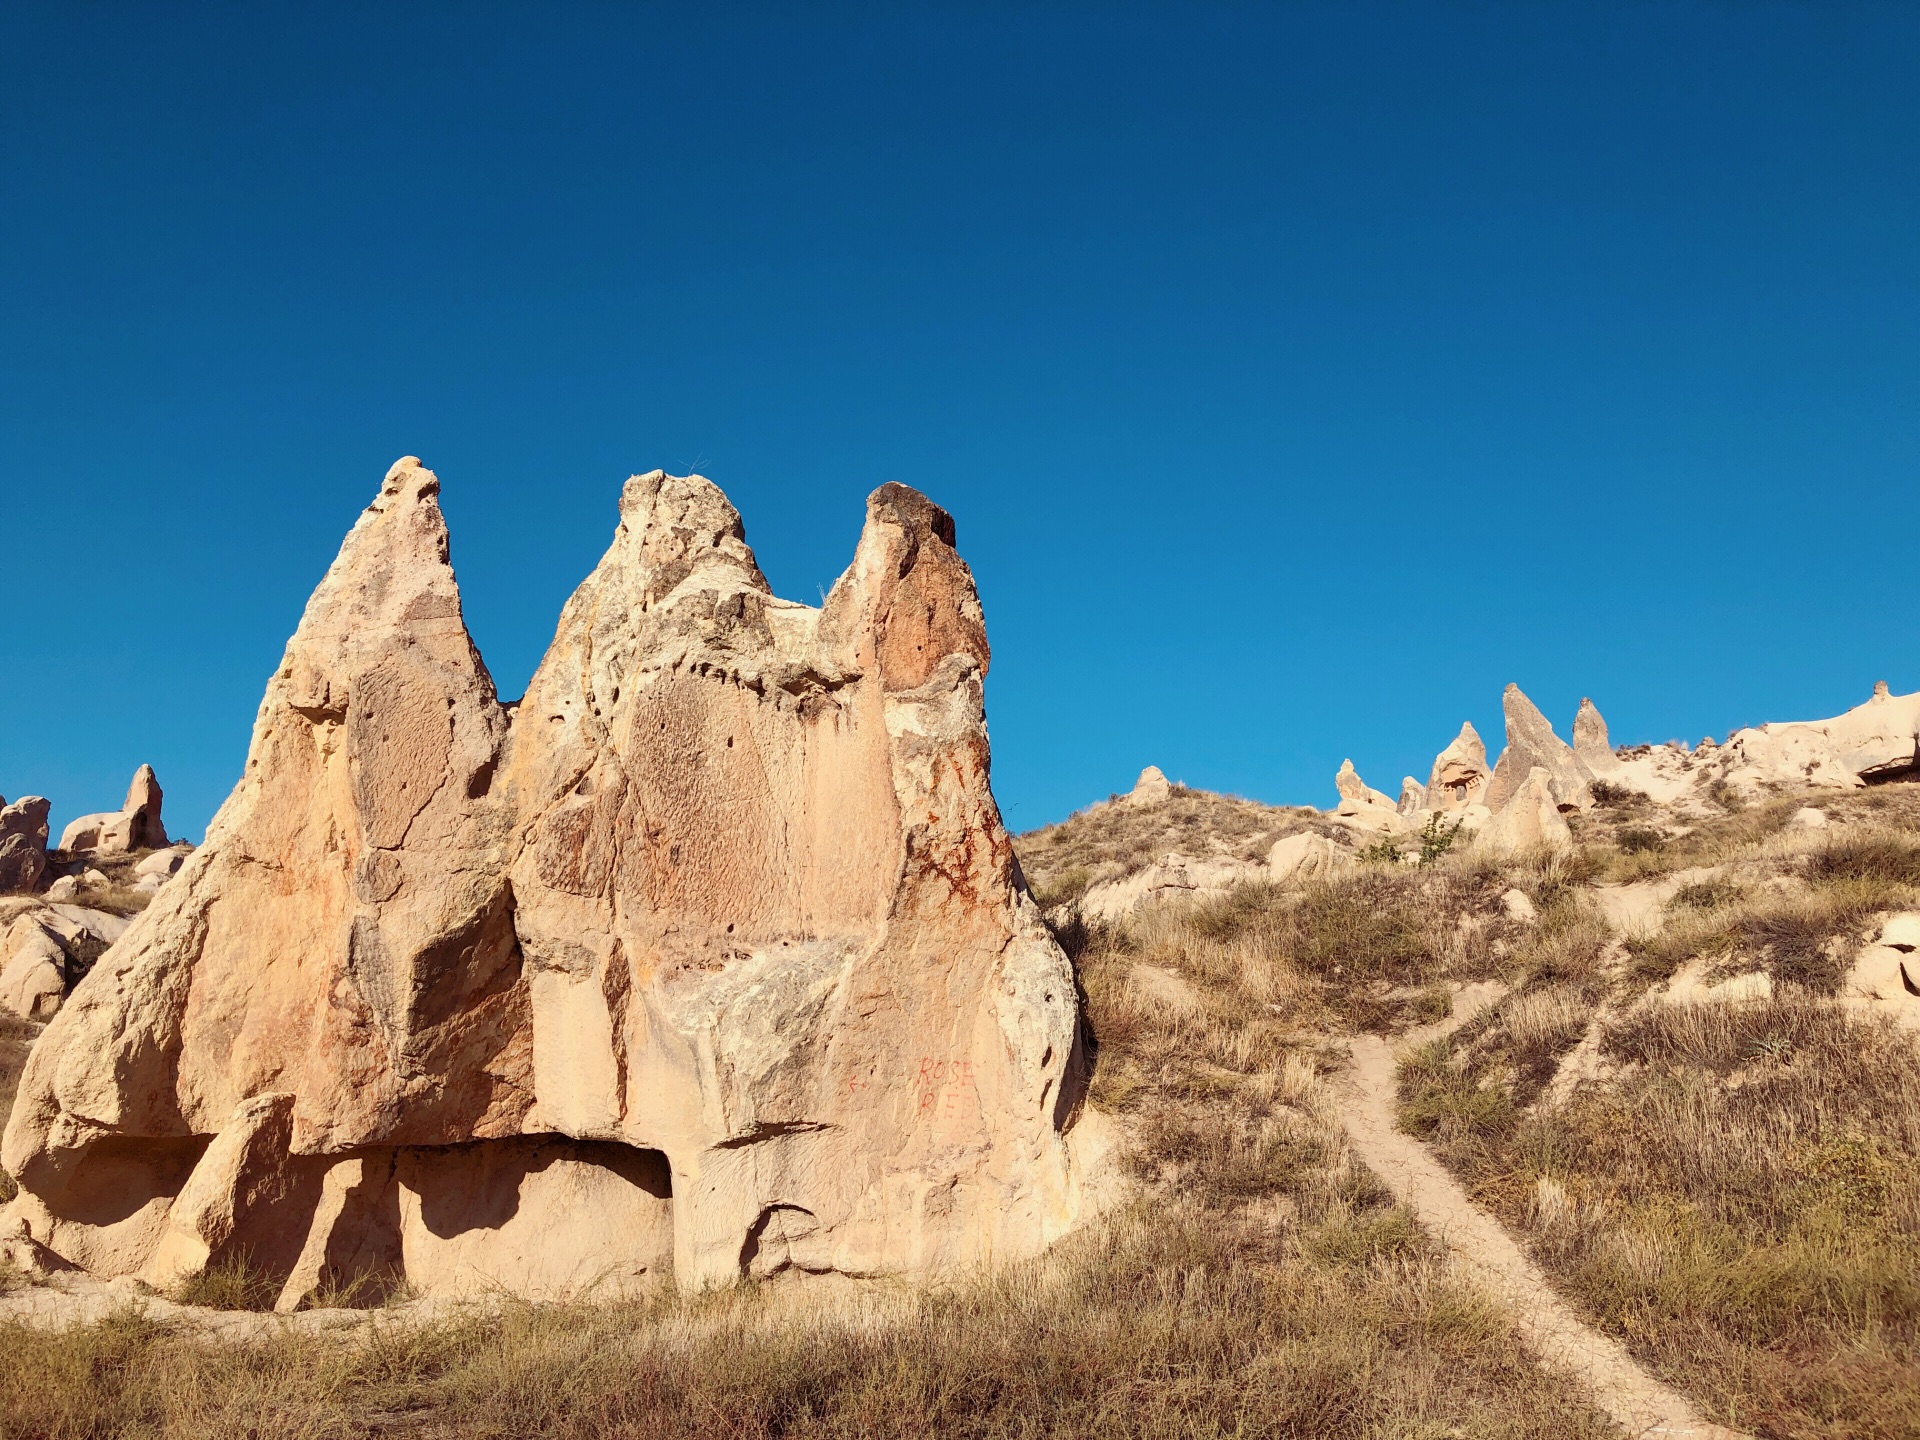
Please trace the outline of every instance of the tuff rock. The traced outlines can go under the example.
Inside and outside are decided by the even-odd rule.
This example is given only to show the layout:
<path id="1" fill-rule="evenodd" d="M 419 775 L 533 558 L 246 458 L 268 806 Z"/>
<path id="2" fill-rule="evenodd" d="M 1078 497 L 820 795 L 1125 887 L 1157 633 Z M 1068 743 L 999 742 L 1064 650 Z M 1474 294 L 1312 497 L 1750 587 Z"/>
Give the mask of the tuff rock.
<path id="1" fill-rule="evenodd" d="M 1137 805 L 1148 805 L 1155 804 L 1170 798 L 1172 787 L 1164 773 L 1156 766 L 1149 765 L 1142 770 L 1132 790 L 1122 797 L 1124 802 Z"/>
<path id="2" fill-rule="evenodd" d="M 1834 788 L 1852 788 L 1885 780 L 1920 777 L 1920 692 L 1894 696 L 1882 680 L 1867 701 L 1833 718 L 1819 721 L 1771 723 L 1739 730 L 1717 751 L 1726 782 L 1737 787 L 1753 788 L 1770 783 L 1806 784 Z"/>
<path id="3" fill-rule="evenodd" d="M 1484 802 L 1498 817 L 1523 787 L 1534 769 L 1545 770 L 1555 804 L 1564 809 L 1584 809 L 1592 804 L 1590 782 L 1593 777 L 1580 762 L 1572 747 L 1556 735 L 1550 723 L 1516 684 L 1509 683 L 1502 696 L 1507 743 L 1492 774 Z"/>
<path id="4" fill-rule="evenodd" d="M 151 766 L 143 764 L 134 774 L 122 810 L 82 816 L 65 826 L 59 848 L 69 852 L 91 851 L 106 855 L 123 854 L 133 850 L 165 848 L 169 844 L 162 821 L 163 793 Z"/>
<path id="5" fill-rule="evenodd" d="M 1554 794 L 1550 771 L 1536 766 L 1528 774 L 1503 808 L 1496 812 L 1478 831 L 1475 844 L 1493 853 L 1510 854 L 1540 849 L 1563 850 L 1572 847 L 1571 832 Z"/>
<path id="6" fill-rule="evenodd" d="M 48 815 L 51 803 L 43 797 L 27 796 L 10 805 L 0 798 L 0 892 L 30 892 L 37 889 L 47 869 Z"/>
<path id="7" fill-rule="evenodd" d="M 1591 778 L 1603 778 L 1619 771 L 1621 767 L 1610 743 L 1606 722 L 1591 699 L 1583 696 L 1573 724 L 1573 750 L 1577 759 L 1586 769 Z"/>
<path id="8" fill-rule="evenodd" d="M 1427 803 L 1431 808 L 1445 812 L 1461 810 L 1468 806 L 1483 803 L 1491 773 L 1484 744 L 1470 722 L 1463 723 L 1460 733 L 1435 758 L 1426 787 Z"/>
<path id="9" fill-rule="evenodd" d="M 370 1276 L 442 1294 L 496 1286 L 528 1295 L 626 1289 L 668 1273 L 688 1288 L 781 1271 L 924 1275 L 1038 1250 L 1073 1221 L 1079 1194 L 1068 1142 L 1083 1085 L 1073 974 L 1028 897 L 990 791 L 982 686 L 989 655 L 982 613 L 947 514 L 905 486 L 875 491 L 852 564 L 817 610 L 773 597 L 727 499 L 705 479 L 654 473 L 627 481 L 613 547 L 564 607 L 552 646 L 519 705 L 503 705 L 463 623 L 434 476 L 409 457 L 393 468 L 313 596 L 260 705 L 243 777 L 192 855 L 73 993 L 31 1052 L 0 1152 L 34 1242 L 97 1273 L 179 1281 L 243 1246 L 281 1282 L 283 1307 Z"/>
<path id="10" fill-rule="evenodd" d="M 1396 831 L 1405 828 L 1406 822 L 1393 798 L 1366 785 L 1357 773 L 1351 759 L 1345 759 L 1336 775 L 1335 784 L 1339 799 L 1332 817 L 1354 829 L 1376 831 Z"/>

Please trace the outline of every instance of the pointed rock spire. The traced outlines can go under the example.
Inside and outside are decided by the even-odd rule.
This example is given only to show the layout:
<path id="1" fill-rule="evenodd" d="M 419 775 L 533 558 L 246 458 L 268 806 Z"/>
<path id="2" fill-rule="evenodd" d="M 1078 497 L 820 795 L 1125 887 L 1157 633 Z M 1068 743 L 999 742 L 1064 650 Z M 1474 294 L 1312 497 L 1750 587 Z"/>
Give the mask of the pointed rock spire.
<path id="1" fill-rule="evenodd" d="M 1606 722 L 1590 698 L 1582 697 L 1573 727 L 1573 746 L 1576 756 L 1594 779 L 1613 773 L 1621 768 L 1610 744 Z"/>
<path id="2" fill-rule="evenodd" d="M 1587 777 L 1572 748 L 1555 734 L 1549 721 L 1516 685 L 1509 683 L 1502 697 L 1506 729 L 1506 745 L 1494 770 L 1484 803 L 1497 812 L 1504 808 L 1535 768 L 1546 770 L 1556 804 L 1565 809 L 1585 809 L 1593 803 Z"/>
<path id="3" fill-rule="evenodd" d="M 1469 805 L 1483 803 L 1491 773 L 1484 744 L 1472 724 L 1464 723 L 1458 735 L 1435 758 L 1426 787 L 1429 805 L 1433 808 L 1448 811 L 1459 810 Z"/>
<path id="4" fill-rule="evenodd" d="M 327 1257 L 352 1254 L 431 1293 L 494 1287 L 531 1295 L 647 1283 L 667 1267 L 690 1288 L 784 1270 L 923 1273 L 1036 1251 L 1072 1222 L 1078 1195 L 1062 1135 L 1083 1086 L 1072 970 L 1027 896 L 988 784 L 985 620 L 947 512 L 903 485 L 875 491 L 852 563 L 818 610 L 773 597 L 726 497 L 706 479 L 651 473 L 626 482 L 613 546 L 565 606 L 553 644 L 511 719 L 465 629 L 434 477 L 409 458 L 392 469 L 313 596 L 261 704 L 244 775 L 197 850 L 50 1025 L 29 1062 L 3 1145 L 34 1240 L 97 1271 L 182 1278 L 218 1260 L 226 1236 L 271 1236 L 285 1301 L 311 1294 Z M 97 1223 L 72 1190 L 90 1151 L 110 1140 L 136 1227 Z"/>

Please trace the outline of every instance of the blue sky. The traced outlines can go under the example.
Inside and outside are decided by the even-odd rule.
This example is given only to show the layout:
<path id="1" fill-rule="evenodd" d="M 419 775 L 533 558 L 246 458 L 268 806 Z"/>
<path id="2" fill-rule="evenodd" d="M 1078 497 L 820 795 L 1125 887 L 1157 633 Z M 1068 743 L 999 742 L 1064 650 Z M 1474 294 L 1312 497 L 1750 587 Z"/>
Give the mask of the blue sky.
<path id="1" fill-rule="evenodd" d="M 775 589 L 813 601 L 850 559 L 868 490 L 900 479 L 949 507 L 988 608 L 995 788 L 1015 829 L 1061 817 L 1157 763 L 1178 779 L 1274 801 L 1330 803 L 1341 758 L 1390 791 L 1470 718 L 1497 745 L 1500 688 L 1517 679 L 1564 730 L 1588 693 L 1626 742 L 1837 712 L 1882 679 L 1920 689 L 1912 541 L 1920 509 L 1920 9 L 1899 5 L 1574 4 L 153 7 L 13 4 L 0 20 L 0 788 L 52 797 L 56 821 L 116 804 L 137 763 L 157 766 L 174 828 L 196 838 L 239 772 L 255 705 L 308 594 L 392 459 L 414 452 L 440 473 L 470 625 L 506 696 L 524 687 L 568 594 L 609 541 L 620 480 L 655 466 L 706 473 L 729 491 Z"/>

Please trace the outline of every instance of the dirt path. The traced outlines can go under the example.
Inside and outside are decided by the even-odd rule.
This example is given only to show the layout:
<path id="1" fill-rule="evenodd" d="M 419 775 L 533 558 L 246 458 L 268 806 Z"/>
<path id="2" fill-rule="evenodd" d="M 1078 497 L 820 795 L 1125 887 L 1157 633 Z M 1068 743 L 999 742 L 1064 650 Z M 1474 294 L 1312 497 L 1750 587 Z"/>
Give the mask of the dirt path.
<path id="1" fill-rule="evenodd" d="M 1416 1140 L 1396 1129 L 1395 1051 L 1384 1041 L 1368 1035 L 1351 1043 L 1352 1069 L 1335 1091 L 1356 1154 L 1451 1252 L 1462 1267 L 1511 1311 L 1529 1343 L 1549 1364 L 1573 1374 L 1590 1388 L 1596 1402 L 1633 1437 L 1686 1437 L 1690 1440 L 1749 1440 L 1740 1432 L 1704 1422 L 1686 1399 L 1642 1369 L 1619 1343 L 1588 1326 L 1553 1290 L 1547 1280 L 1493 1217 L 1477 1207 L 1450 1173 Z M 1415 1042 L 1435 1038 L 1469 1018 L 1457 1010 L 1454 1019 L 1408 1037 Z"/>

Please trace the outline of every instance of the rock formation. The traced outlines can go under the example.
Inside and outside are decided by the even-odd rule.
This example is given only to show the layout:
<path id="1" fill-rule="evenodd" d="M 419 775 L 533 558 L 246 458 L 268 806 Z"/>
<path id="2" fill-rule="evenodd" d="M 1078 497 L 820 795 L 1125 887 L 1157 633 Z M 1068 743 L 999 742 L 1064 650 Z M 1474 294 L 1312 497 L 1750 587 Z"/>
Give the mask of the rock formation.
<path id="1" fill-rule="evenodd" d="M 38 888 L 47 868 L 48 817 L 50 802 L 43 797 L 27 796 L 9 806 L 0 798 L 0 893 L 33 891 Z"/>
<path id="2" fill-rule="evenodd" d="M 1394 799 L 1366 785 L 1358 775 L 1351 760 L 1346 759 L 1335 776 L 1335 786 L 1340 798 L 1333 812 L 1333 818 L 1356 829 L 1372 831 L 1390 831 L 1404 829 L 1406 824 Z"/>
<path id="3" fill-rule="evenodd" d="M 1572 847 L 1572 835 L 1553 790 L 1552 776 L 1546 768 L 1535 766 L 1508 800 L 1477 832 L 1476 844 L 1493 853 L 1511 854 L 1536 849 L 1567 849 Z"/>
<path id="4" fill-rule="evenodd" d="M 1414 818 L 1428 808 L 1428 799 L 1425 787 L 1414 776 L 1404 776 L 1400 796 L 1396 809 L 1403 817 Z"/>
<path id="5" fill-rule="evenodd" d="M 58 934 L 32 915 L 17 917 L 0 938 L 0 1006 L 22 1018 L 42 1020 L 51 1018 L 62 1002 L 67 988 L 67 954 Z"/>
<path id="6" fill-rule="evenodd" d="M 284 1281 L 283 1308 L 364 1277 L 403 1278 L 422 1291 L 617 1292 L 668 1271 L 685 1287 L 783 1271 L 923 1274 L 1036 1250 L 1068 1226 L 1077 1200 L 1066 1140 L 1081 1082 L 1074 977 L 1026 894 L 989 788 L 982 683 L 989 657 L 982 614 L 947 514 L 902 485 L 875 492 L 852 564 L 818 610 L 772 596 L 732 507 L 709 481 L 654 473 L 627 481 L 613 547 L 565 606 L 554 641 L 518 708 L 502 705 L 463 624 L 434 477 L 409 458 L 395 465 L 310 602 L 260 708 L 243 777 L 192 856 L 70 998 L 31 1054 L 1 1153 L 35 1241 L 94 1271 L 174 1281 L 241 1251 Z"/>
<path id="7" fill-rule="evenodd" d="M 1610 743 L 1605 720 L 1590 698 L 1582 697 L 1573 725 L 1573 751 L 1592 779 L 1604 778 L 1617 773 L 1621 767 Z"/>
<path id="8" fill-rule="evenodd" d="M 1267 878 L 1275 885 L 1299 884 L 1325 878 L 1354 863 L 1353 852 L 1324 836 L 1310 832 L 1298 832 L 1276 840 L 1269 853 Z"/>
<path id="9" fill-rule="evenodd" d="M 1427 803 L 1430 808 L 1444 812 L 1461 810 L 1468 806 L 1483 803 L 1491 773 L 1484 744 L 1470 722 L 1463 724 L 1458 736 L 1436 756 L 1426 787 Z"/>
<path id="10" fill-rule="evenodd" d="M 1883 923 L 1876 941 L 1861 948 L 1842 987 L 1842 998 L 1851 1005 L 1889 1018 L 1904 1028 L 1920 1031 L 1920 912 L 1907 911 L 1894 914 Z"/>
<path id="11" fill-rule="evenodd" d="M 1727 783 L 1745 788 L 1768 783 L 1807 784 L 1837 788 L 1850 788 L 1891 779 L 1920 777 L 1920 692 L 1895 696 L 1882 680 L 1867 701 L 1829 720 L 1775 723 L 1739 730 L 1717 751 Z"/>
<path id="12" fill-rule="evenodd" d="M 1080 912 L 1088 919 L 1112 921 L 1141 908 L 1173 901 L 1192 900 L 1223 893 L 1239 885 L 1267 878 L 1266 867 L 1227 856 L 1205 858 L 1168 854 L 1135 873 L 1090 886 L 1080 899 Z"/>
<path id="13" fill-rule="evenodd" d="M 1122 797 L 1123 802 L 1136 805 L 1149 805 L 1158 803 L 1170 798 L 1172 786 L 1159 767 L 1149 765 L 1142 770 L 1132 790 Z"/>
<path id="14" fill-rule="evenodd" d="M 70 823 L 63 832 L 59 848 L 67 852 L 93 851 L 103 854 L 122 854 L 133 850 L 165 848 L 169 844 L 162 821 L 161 811 L 163 795 L 152 767 L 144 764 L 135 772 L 122 810 L 82 816 Z"/>
<path id="15" fill-rule="evenodd" d="M 1502 697 L 1507 742 L 1490 780 L 1484 803 L 1498 816 L 1527 782 L 1532 769 L 1545 769 L 1556 805 L 1564 809 L 1584 809 L 1591 805 L 1590 776 L 1581 765 L 1572 747 L 1557 736 L 1548 720 L 1516 685 L 1509 683 Z"/>

